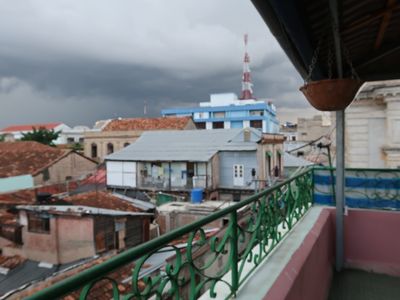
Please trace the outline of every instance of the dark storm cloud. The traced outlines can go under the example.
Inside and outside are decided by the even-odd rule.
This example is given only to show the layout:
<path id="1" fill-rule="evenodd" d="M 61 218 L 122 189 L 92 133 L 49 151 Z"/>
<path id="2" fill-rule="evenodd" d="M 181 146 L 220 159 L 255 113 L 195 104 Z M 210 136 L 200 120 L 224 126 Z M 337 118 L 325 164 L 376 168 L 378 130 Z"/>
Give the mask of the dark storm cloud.
<path id="1" fill-rule="evenodd" d="M 144 101 L 146 101 L 149 115 L 158 116 L 162 108 L 195 105 L 201 101 L 207 101 L 210 93 L 227 92 L 240 93 L 242 50 L 242 34 L 247 30 L 251 36 L 249 48 L 255 95 L 261 98 L 272 98 L 278 107 L 309 108 L 297 89 L 301 80 L 249 1 L 236 1 L 234 6 L 231 0 L 206 0 L 201 2 L 182 0 L 168 1 L 121 1 L 118 5 L 105 1 L 72 2 L 68 1 L 31 1 L 29 8 L 19 0 L 0 3 L 0 9 L 3 13 L 0 24 L 0 126 L 16 123 L 50 121 L 63 121 L 70 125 L 79 124 L 91 125 L 97 119 L 114 117 L 142 116 Z"/>

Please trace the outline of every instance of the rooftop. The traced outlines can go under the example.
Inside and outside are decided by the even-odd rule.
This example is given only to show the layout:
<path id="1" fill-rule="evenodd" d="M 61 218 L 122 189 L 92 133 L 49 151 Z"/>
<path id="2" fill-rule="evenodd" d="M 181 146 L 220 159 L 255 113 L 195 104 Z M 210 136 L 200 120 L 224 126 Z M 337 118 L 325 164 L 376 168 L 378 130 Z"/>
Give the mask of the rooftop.
<path id="1" fill-rule="evenodd" d="M 191 117 L 162 117 L 158 118 L 136 118 L 116 119 L 112 120 L 104 127 L 103 131 L 118 131 L 141 130 L 182 130 L 188 127 L 191 121 Z"/>
<path id="2" fill-rule="evenodd" d="M 6 193 L 0 194 L 0 205 L 13 205 L 32 204 L 36 201 L 36 197 L 35 190 L 33 189 L 28 189 L 24 190 L 21 190 L 10 193 Z"/>
<path id="3" fill-rule="evenodd" d="M 30 131 L 34 128 L 38 129 L 39 128 L 44 128 L 49 130 L 54 129 L 58 126 L 63 124 L 64 123 L 57 122 L 55 123 L 45 123 L 31 124 L 19 125 L 15 125 L 9 126 L 0 130 L 0 132 L 4 133 L 8 133 L 26 131 Z"/>
<path id="4" fill-rule="evenodd" d="M 133 212 L 140 212 L 146 210 L 140 203 L 136 205 L 133 199 L 115 194 L 105 191 L 93 191 L 89 192 L 83 193 L 62 199 L 74 205 L 94 207 L 98 208 L 116 210 L 114 211 Z M 144 201 L 136 200 L 142 202 Z"/>
<path id="5" fill-rule="evenodd" d="M 240 134 L 247 129 L 229 129 L 203 130 L 165 131 L 144 132 L 136 142 L 121 150 L 106 157 L 107 160 L 155 161 L 207 161 L 220 150 L 233 151 L 237 150 L 246 151 L 252 151 L 256 150 L 256 142 L 261 139 L 261 132 L 250 127 L 253 142 L 245 142 L 239 139 Z M 157 146 L 162 144 L 162 152 Z"/>
<path id="6" fill-rule="evenodd" d="M 149 216 L 153 214 L 137 212 L 130 212 L 122 211 L 111 209 L 98 208 L 94 207 L 79 205 L 19 205 L 16 209 L 37 212 L 46 212 L 50 214 L 59 215 L 72 215 L 76 216 L 91 215 L 96 215 L 119 216 L 144 216 L 148 215 Z"/>
<path id="7" fill-rule="evenodd" d="M 64 150 L 49 146 L 33 141 L 19 141 L 17 142 L 6 142 L 0 143 L 0 178 L 2 178 L 28 174 L 35 175 L 47 167 L 68 154 L 72 150 Z"/>

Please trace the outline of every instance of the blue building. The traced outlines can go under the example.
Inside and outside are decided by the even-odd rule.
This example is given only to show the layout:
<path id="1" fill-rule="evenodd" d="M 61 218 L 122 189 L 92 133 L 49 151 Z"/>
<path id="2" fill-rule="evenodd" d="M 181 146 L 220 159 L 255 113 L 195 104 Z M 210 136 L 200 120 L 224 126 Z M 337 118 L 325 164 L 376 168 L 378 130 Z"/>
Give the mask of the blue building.
<path id="1" fill-rule="evenodd" d="M 238 99 L 234 93 L 224 93 L 222 94 L 210 94 L 210 102 L 200 102 L 199 107 L 189 108 L 174 108 L 162 110 L 162 115 L 166 117 L 171 116 L 191 116 L 199 129 L 216 129 L 245 128 L 249 127 L 256 128 L 265 133 L 279 133 L 279 122 L 276 117 L 276 108 L 272 103 L 264 100 L 246 99 Z"/>

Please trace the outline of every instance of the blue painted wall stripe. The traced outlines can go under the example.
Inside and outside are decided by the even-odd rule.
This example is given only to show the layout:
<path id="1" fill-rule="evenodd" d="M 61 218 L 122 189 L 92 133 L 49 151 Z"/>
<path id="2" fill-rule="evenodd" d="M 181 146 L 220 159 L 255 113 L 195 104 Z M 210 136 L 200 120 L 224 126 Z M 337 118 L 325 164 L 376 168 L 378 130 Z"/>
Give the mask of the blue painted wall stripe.
<path id="1" fill-rule="evenodd" d="M 372 199 L 362 198 L 357 198 L 345 197 L 346 206 L 353 208 L 380 208 L 393 209 L 400 210 L 400 200 L 392 200 L 376 198 Z M 334 204 L 333 200 L 332 195 L 328 195 L 314 194 L 314 203 L 324 205 L 328 205 L 333 206 Z"/>
<path id="2" fill-rule="evenodd" d="M 400 189 L 400 178 L 366 178 L 350 177 L 346 177 L 345 182 L 345 187 L 360 188 L 364 188 L 371 189 L 369 188 L 378 189 Z M 314 175 L 314 183 L 321 185 L 331 185 L 332 181 L 330 176 Z M 335 177 L 334 180 L 335 183 Z"/>

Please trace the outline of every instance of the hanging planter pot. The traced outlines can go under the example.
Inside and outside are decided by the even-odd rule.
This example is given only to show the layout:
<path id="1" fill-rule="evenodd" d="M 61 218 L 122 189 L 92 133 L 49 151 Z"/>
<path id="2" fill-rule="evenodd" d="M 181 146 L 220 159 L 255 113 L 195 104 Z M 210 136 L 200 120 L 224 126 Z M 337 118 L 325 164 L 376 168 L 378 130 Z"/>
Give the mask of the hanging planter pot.
<path id="1" fill-rule="evenodd" d="M 301 87 L 300 90 L 305 96 L 311 105 L 318 110 L 323 111 L 333 111 L 344 110 L 353 100 L 356 94 L 363 82 L 356 79 L 347 78 L 345 79 L 329 79 L 310 82 Z"/>

